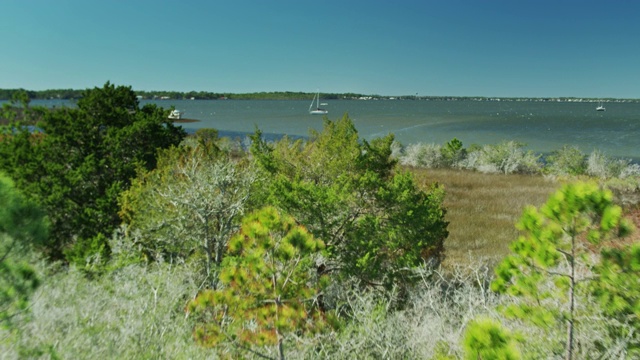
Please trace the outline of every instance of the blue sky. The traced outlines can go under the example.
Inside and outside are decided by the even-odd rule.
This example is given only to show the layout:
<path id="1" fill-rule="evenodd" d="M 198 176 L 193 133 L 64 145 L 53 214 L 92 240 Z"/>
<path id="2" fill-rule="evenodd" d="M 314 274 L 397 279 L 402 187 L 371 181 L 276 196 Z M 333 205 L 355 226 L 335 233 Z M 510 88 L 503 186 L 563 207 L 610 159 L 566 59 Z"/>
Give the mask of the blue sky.
<path id="1" fill-rule="evenodd" d="M 80 89 L 103 85 L 106 81 L 140 90 L 208 91 L 237 93 L 261 91 L 346 92 L 387 95 L 544 97 L 567 96 L 603 98 L 640 98 L 640 1 L 584 1 L 398 0 L 331 0 L 327 1 L 277 0 L 174 1 L 162 0 L 4 0 L 0 5 L 3 14 L 0 29 L 4 49 L 0 54 L 0 88 L 22 88 L 36 90 L 59 88 Z"/>

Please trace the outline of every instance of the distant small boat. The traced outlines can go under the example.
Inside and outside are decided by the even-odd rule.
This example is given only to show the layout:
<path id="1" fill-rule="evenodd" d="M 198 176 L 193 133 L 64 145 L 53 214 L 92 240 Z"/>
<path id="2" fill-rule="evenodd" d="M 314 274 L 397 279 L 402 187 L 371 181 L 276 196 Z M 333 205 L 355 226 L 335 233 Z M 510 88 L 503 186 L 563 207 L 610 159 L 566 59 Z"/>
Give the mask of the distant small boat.
<path id="1" fill-rule="evenodd" d="M 602 102 L 599 102 L 599 104 L 596 108 L 596 111 L 606 111 L 606 109 L 602 104 Z"/>
<path id="2" fill-rule="evenodd" d="M 309 113 L 313 115 L 323 115 L 328 114 L 328 110 L 320 108 L 320 106 L 319 91 L 314 97 L 310 105 L 309 109 Z M 315 101 L 316 105 L 315 109 L 312 107 L 314 107 L 314 103 Z M 322 105 L 327 105 L 326 103 L 322 103 Z"/>
<path id="3" fill-rule="evenodd" d="M 168 117 L 169 119 L 176 120 L 180 120 L 182 117 L 183 113 L 179 110 L 175 109 L 176 110 L 172 110 Z"/>

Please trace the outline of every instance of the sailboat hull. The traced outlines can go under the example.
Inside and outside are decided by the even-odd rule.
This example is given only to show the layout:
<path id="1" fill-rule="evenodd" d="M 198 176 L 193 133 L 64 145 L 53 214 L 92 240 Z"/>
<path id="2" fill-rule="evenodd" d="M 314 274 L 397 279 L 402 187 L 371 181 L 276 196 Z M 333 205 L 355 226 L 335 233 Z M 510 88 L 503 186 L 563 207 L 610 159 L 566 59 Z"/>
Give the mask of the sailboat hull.
<path id="1" fill-rule="evenodd" d="M 316 110 L 311 110 L 309 113 L 312 115 L 321 115 L 328 114 L 328 110 L 318 109 Z"/>

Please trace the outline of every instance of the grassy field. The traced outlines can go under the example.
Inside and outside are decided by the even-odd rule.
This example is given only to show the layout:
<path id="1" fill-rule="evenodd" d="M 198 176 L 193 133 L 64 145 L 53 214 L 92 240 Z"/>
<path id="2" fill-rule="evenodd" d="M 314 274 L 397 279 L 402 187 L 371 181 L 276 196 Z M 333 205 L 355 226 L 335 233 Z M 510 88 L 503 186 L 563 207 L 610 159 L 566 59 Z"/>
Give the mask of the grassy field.
<path id="1" fill-rule="evenodd" d="M 520 217 L 525 206 L 530 205 L 539 206 L 547 200 L 548 196 L 560 187 L 560 183 L 548 180 L 541 176 L 485 174 L 467 171 L 442 169 L 412 169 L 419 185 L 427 186 L 431 183 L 436 182 L 444 186 L 446 193 L 444 205 L 447 210 L 446 218 L 449 223 L 449 238 L 445 241 L 446 257 L 444 263 L 444 269 L 480 263 L 492 266 L 509 252 L 509 244 L 518 237 L 519 233 L 515 226 Z"/>

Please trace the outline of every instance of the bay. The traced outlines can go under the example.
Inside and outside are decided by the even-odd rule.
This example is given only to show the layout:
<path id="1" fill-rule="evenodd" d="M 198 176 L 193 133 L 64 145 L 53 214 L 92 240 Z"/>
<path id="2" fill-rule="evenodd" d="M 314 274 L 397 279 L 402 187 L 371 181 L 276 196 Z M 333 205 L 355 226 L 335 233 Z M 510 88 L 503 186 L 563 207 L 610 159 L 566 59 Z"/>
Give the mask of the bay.
<path id="1" fill-rule="evenodd" d="M 455 137 L 462 141 L 465 147 L 475 144 L 482 145 L 512 140 L 526 144 L 527 149 L 541 153 L 547 153 L 559 149 L 564 145 L 576 146 L 586 154 L 598 149 L 608 156 L 640 160 L 640 102 L 605 102 L 606 112 L 596 112 L 596 103 L 588 102 L 523 101 L 417 100 L 331 100 L 326 108 L 330 111 L 326 118 L 337 120 L 347 113 L 352 120 L 361 137 L 368 140 L 393 133 L 398 141 L 404 145 L 415 143 L 430 143 L 443 144 Z M 307 136 L 310 129 L 321 130 L 323 125 L 323 116 L 307 114 L 310 101 L 276 100 L 141 100 L 141 105 L 153 103 L 166 108 L 172 106 L 184 112 L 184 117 L 200 121 L 180 124 L 190 132 L 203 128 L 216 128 L 223 135 L 241 136 L 255 131 L 256 127 L 268 134 L 285 134 L 295 136 Z M 73 102 L 57 100 L 33 100 L 32 105 L 59 106 L 73 106 Z"/>

